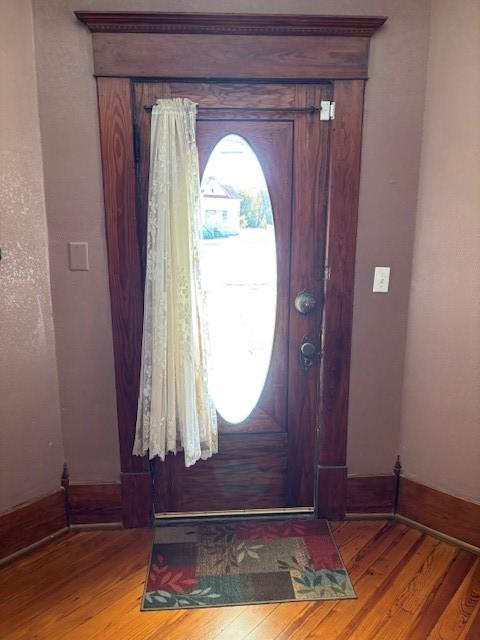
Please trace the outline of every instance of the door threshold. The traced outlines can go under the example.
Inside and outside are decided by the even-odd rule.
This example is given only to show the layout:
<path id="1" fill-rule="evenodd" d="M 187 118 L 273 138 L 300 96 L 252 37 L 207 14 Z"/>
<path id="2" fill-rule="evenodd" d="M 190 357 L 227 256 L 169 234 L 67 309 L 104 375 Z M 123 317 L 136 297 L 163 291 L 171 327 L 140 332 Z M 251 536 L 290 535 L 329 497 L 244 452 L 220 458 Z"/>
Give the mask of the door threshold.
<path id="1" fill-rule="evenodd" d="M 286 507 L 288 508 L 266 509 L 245 509 L 217 511 L 168 512 L 154 513 L 154 523 L 160 521 L 177 521 L 205 519 L 223 519 L 246 518 L 277 517 L 304 517 L 313 516 L 314 512 L 314 507 Z"/>

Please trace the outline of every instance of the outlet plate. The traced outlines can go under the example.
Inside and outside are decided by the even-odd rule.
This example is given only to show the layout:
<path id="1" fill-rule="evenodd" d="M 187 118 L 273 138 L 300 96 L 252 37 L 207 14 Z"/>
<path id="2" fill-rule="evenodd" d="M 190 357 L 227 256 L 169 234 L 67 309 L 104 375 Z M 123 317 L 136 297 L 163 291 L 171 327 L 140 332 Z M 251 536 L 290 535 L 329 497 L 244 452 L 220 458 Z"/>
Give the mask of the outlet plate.
<path id="1" fill-rule="evenodd" d="M 373 288 L 373 293 L 387 293 L 389 290 L 390 267 L 375 267 L 374 275 Z"/>
<path id="2" fill-rule="evenodd" d="M 71 271 L 89 271 L 88 246 L 88 242 L 68 242 L 68 251 L 69 267 Z"/>

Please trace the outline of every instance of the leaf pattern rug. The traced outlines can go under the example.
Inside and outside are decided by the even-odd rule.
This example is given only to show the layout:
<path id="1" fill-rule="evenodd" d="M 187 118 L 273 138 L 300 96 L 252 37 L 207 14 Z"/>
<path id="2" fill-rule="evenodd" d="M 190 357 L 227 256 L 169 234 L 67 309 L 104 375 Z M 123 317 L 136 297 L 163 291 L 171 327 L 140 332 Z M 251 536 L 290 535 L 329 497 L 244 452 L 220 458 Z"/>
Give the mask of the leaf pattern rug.
<path id="1" fill-rule="evenodd" d="M 164 525 L 155 529 L 152 553 L 143 597 L 142 610 L 203 607 L 305 600 L 351 599 L 356 597 L 349 577 L 332 537 L 327 522 L 323 520 L 286 520 L 282 521 L 251 521 L 181 526 Z"/>

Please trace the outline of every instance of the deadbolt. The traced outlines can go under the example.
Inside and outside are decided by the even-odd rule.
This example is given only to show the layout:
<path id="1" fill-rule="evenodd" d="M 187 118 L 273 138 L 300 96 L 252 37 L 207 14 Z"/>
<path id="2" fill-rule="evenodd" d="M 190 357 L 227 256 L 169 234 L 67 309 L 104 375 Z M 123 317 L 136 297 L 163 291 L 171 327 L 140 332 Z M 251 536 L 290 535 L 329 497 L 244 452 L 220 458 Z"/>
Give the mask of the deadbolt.
<path id="1" fill-rule="evenodd" d="M 300 348 L 300 358 L 303 369 L 306 371 L 313 365 L 315 354 L 316 356 L 316 347 L 312 340 L 306 336 L 304 336 L 301 343 Z"/>
<path id="2" fill-rule="evenodd" d="M 312 293 L 305 289 L 297 294 L 295 298 L 295 307 L 298 312 L 304 315 L 311 313 L 316 308 L 317 302 L 316 298 Z"/>

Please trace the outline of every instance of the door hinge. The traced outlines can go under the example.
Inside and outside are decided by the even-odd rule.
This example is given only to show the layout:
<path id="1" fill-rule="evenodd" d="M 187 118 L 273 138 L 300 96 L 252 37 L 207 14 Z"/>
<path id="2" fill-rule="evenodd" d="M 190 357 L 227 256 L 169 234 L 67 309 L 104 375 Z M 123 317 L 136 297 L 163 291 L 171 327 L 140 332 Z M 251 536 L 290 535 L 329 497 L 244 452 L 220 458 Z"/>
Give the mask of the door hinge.
<path id="1" fill-rule="evenodd" d="M 331 120 L 335 119 L 335 102 L 327 101 L 321 101 L 320 106 L 321 104 L 320 111 L 320 120 L 325 121 Z"/>
<path id="2" fill-rule="evenodd" d="M 141 159 L 141 145 L 140 130 L 138 125 L 134 124 L 133 128 L 134 146 L 134 157 L 135 163 L 139 163 Z"/>

